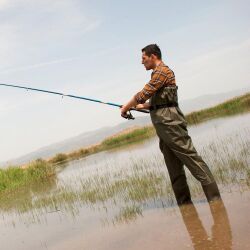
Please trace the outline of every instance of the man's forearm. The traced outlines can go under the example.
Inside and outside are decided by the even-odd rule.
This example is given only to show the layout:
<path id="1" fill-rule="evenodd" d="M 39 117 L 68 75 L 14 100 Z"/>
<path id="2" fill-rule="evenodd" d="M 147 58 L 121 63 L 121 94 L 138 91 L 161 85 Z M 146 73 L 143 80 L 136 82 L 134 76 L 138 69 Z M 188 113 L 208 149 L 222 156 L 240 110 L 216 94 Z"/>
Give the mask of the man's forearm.
<path id="1" fill-rule="evenodd" d="M 123 110 L 126 110 L 127 111 L 131 108 L 136 106 L 137 104 L 137 102 L 134 96 L 124 105 L 123 106 Z"/>
<path id="2" fill-rule="evenodd" d="M 139 109 L 149 109 L 150 107 L 150 106 L 149 102 L 145 102 L 144 104 L 140 104 L 136 105 L 136 108 Z"/>

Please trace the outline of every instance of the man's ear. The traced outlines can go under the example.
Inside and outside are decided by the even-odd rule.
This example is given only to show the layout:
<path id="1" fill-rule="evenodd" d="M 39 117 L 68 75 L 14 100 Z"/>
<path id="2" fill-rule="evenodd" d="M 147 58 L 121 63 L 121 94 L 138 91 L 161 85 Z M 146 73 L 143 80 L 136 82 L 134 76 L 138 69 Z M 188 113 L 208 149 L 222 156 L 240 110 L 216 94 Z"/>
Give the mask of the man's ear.
<path id="1" fill-rule="evenodd" d="M 154 62 L 157 58 L 157 56 L 153 54 L 150 55 L 152 56 L 150 56 L 153 61 L 154 59 Z"/>

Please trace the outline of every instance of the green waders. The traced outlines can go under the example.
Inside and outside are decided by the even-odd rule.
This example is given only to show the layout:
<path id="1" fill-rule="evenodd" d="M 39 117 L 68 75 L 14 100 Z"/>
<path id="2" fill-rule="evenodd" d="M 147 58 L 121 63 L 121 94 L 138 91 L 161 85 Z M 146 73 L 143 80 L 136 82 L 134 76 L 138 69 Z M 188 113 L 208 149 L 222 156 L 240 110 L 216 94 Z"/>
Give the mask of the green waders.
<path id="1" fill-rule="evenodd" d="M 160 149 L 164 156 L 165 161 L 169 174 L 172 185 L 177 201 L 178 205 L 191 202 L 191 198 L 189 188 L 187 183 L 184 169 L 184 165 L 189 169 L 192 174 L 201 184 L 208 201 L 210 201 L 221 198 L 217 185 L 211 172 L 207 165 L 198 154 L 187 131 L 187 123 L 183 114 L 179 107 L 170 105 L 170 107 L 159 108 L 151 111 L 150 112 L 151 119 L 159 139 L 159 143 Z M 149 100 L 150 105 L 160 105 L 168 103 L 178 103 L 177 86 L 168 86 L 162 88 L 155 93 Z"/>

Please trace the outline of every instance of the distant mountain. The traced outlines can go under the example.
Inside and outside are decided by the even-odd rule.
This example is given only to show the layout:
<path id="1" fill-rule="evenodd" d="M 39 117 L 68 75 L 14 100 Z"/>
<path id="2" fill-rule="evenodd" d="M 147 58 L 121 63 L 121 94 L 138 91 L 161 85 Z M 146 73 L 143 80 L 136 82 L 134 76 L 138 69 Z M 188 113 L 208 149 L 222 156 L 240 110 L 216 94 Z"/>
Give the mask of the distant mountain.
<path id="1" fill-rule="evenodd" d="M 105 138 L 121 131 L 130 127 L 139 126 L 143 126 L 151 124 L 150 116 L 141 116 L 132 121 L 126 121 L 119 124 L 115 126 L 104 127 L 100 129 L 83 133 L 71 138 L 64 140 L 60 142 L 43 147 L 30 153 L 18 158 L 9 160 L 10 161 L 0 163 L 1 166 L 14 165 L 23 164 L 38 158 L 48 158 L 53 156 L 58 153 L 65 153 L 70 152 L 77 149 L 101 142 Z M 195 111 L 213 106 L 225 101 L 231 98 L 244 94 L 250 91 L 250 87 L 242 89 L 223 93 L 211 95 L 205 95 L 192 99 L 188 100 L 180 101 L 179 105 L 185 114 Z"/>
<path id="2" fill-rule="evenodd" d="M 107 137 L 122 131 L 128 128 L 138 126 L 143 126 L 146 124 L 150 124 L 150 119 L 148 115 L 143 117 L 138 117 L 134 120 L 126 121 L 115 126 L 105 127 L 96 130 L 83 133 L 71 138 L 41 148 L 23 156 L 10 160 L 6 162 L 0 162 L 0 166 L 6 167 L 4 166 L 23 164 L 38 158 L 43 158 L 45 159 L 53 156 L 59 153 L 65 153 L 85 147 L 94 144 L 99 143 Z"/>

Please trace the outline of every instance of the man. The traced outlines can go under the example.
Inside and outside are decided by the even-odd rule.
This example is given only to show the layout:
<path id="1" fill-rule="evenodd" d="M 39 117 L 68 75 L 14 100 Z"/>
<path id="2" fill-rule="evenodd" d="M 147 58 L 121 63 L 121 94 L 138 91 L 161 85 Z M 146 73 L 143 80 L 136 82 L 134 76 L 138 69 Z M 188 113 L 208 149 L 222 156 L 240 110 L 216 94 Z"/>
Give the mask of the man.
<path id="1" fill-rule="evenodd" d="M 211 172 L 207 165 L 198 154 L 187 131 L 187 123 L 183 114 L 178 105 L 177 89 L 174 72 L 162 61 L 161 50 L 156 44 L 150 44 L 142 49 L 142 63 L 147 70 L 152 70 L 151 79 L 140 92 L 133 96 L 131 100 L 121 108 L 121 116 L 127 118 L 127 112 L 133 107 L 140 109 L 149 109 L 152 122 L 159 138 L 159 143 L 160 149 L 163 154 L 178 205 L 192 202 L 189 189 L 187 183 L 184 169 L 184 165 L 189 169 L 192 174 L 201 184 L 206 197 L 209 202 L 214 200 L 221 199 L 217 185 Z"/>

